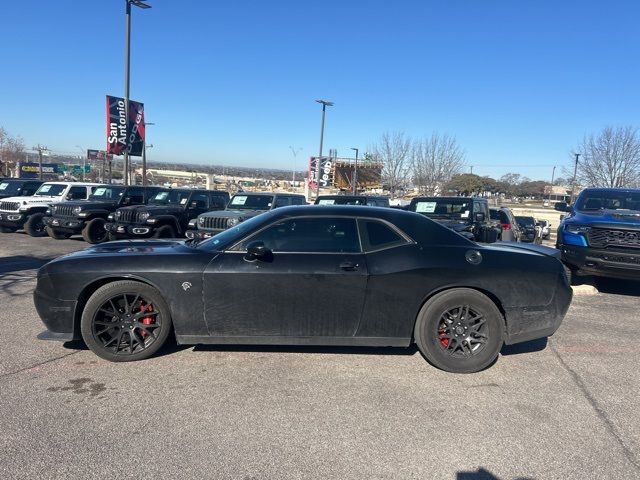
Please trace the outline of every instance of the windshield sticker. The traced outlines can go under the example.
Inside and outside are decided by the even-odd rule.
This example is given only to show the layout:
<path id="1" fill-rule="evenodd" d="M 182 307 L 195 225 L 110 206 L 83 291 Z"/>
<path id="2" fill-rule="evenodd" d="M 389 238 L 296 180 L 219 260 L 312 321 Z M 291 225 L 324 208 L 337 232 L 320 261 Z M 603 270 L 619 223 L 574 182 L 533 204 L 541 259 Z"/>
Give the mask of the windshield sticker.
<path id="1" fill-rule="evenodd" d="M 45 193 L 49 192 L 52 186 L 53 185 L 43 185 L 39 190 L 39 192 Z"/>
<path id="2" fill-rule="evenodd" d="M 320 205 L 331 205 L 335 204 L 335 199 L 322 199 L 317 203 Z"/>
<path id="3" fill-rule="evenodd" d="M 165 200 L 167 197 L 169 193 L 170 192 L 161 192 L 156 195 L 155 200 Z"/>
<path id="4" fill-rule="evenodd" d="M 184 198 L 180 200 L 180 205 L 185 205 L 187 203 L 188 199 L 189 198 Z"/>
<path id="5" fill-rule="evenodd" d="M 106 188 L 98 188 L 94 191 L 93 195 L 98 196 L 102 196 L 105 194 L 106 190 Z"/>
<path id="6" fill-rule="evenodd" d="M 437 203 L 438 202 L 418 202 L 416 206 L 416 212 L 421 213 L 434 213 Z"/>
<path id="7" fill-rule="evenodd" d="M 8 183 L 4 183 L 0 184 L 0 190 L 4 190 L 8 187 Z"/>
<path id="8" fill-rule="evenodd" d="M 461 213 L 460 217 L 463 218 L 468 218 L 470 214 L 470 211 L 469 210 L 465 210 L 465 211 Z"/>
<path id="9" fill-rule="evenodd" d="M 232 205 L 244 205 L 246 202 L 248 197 L 246 196 L 239 196 L 241 197 L 236 196 L 232 199 L 231 204 Z"/>

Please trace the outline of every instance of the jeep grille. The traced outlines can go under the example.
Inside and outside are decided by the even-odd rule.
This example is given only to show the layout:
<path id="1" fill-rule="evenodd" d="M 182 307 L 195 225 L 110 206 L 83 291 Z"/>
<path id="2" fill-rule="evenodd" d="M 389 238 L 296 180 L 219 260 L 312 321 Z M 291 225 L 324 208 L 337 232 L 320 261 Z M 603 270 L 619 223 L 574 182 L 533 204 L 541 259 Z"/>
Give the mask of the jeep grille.
<path id="1" fill-rule="evenodd" d="M 604 248 L 608 246 L 623 247 L 631 247 L 640 248 L 640 230 L 624 230 L 608 229 L 593 227 L 588 233 L 589 244 L 591 247 Z"/>
<path id="2" fill-rule="evenodd" d="M 124 209 L 119 211 L 121 212 L 119 219 L 118 217 L 117 220 L 118 222 L 127 223 L 137 223 L 138 221 L 138 213 L 136 210 Z"/>
<path id="3" fill-rule="evenodd" d="M 20 202 L 0 202 L 0 210 L 7 211 L 14 211 L 18 210 L 20 206 Z"/>
<path id="4" fill-rule="evenodd" d="M 66 216 L 70 217 L 74 216 L 73 210 L 74 208 L 73 206 L 63 205 L 56 205 L 54 208 L 53 214 L 59 216 Z"/>
<path id="5" fill-rule="evenodd" d="M 228 219 L 223 217 L 224 218 L 212 217 L 205 216 L 200 218 L 202 218 L 204 223 L 199 224 L 199 228 L 210 230 L 222 230 L 226 229 Z"/>

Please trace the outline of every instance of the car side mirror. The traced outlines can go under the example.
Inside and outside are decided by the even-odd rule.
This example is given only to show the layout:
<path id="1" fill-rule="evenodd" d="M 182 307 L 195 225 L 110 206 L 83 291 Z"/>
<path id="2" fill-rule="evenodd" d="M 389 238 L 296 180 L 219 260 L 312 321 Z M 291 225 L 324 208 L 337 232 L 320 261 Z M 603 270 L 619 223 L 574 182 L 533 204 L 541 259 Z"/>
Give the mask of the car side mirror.
<path id="1" fill-rule="evenodd" d="M 272 256 L 272 251 L 265 246 L 264 242 L 260 241 L 253 241 L 247 245 L 247 252 L 244 259 L 248 261 L 269 261 Z"/>
<path id="2" fill-rule="evenodd" d="M 475 222 L 479 223 L 483 223 L 485 220 L 485 214 L 482 212 L 477 212 L 476 214 L 475 212 L 474 218 Z"/>

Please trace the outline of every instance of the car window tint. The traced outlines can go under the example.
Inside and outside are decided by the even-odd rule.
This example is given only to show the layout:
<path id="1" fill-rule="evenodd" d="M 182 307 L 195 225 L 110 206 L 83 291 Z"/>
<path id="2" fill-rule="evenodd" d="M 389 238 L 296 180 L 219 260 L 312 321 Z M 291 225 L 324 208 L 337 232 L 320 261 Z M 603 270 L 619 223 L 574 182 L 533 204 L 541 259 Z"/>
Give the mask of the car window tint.
<path id="1" fill-rule="evenodd" d="M 284 197 L 280 196 L 276 198 L 274 208 L 276 208 L 290 205 L 290 198 L 288 197 Z"/>
<path id="2" fill-rule="evenodd" d="M 127 192 L 127 196 L 130 200 L 129 199 L 129 203 L 143 203 L 144 199 L 144 196 L 143 189 L 139 187 L 131 187 Z"/>
<path id="3" fill-rule="evenodd" d="M 360 227 L 366 251 L 370 251 L 397 245 L 407 244 L 406 239 L 402 237 L 399 233 L 384 223 L 379 221 L 371 220 L 360 220 Z"/>
<path id="4" fill-rule="evenodd" d="M 217 195 L 211 195 L 211 208 L 216 209 L 222 209 L 226 206 L 227 200 L 223 196 L 215 194 Z"/>
<path id="5" fill-rule="evenodd" d="M 354 253 L 360 251 L 359 239 L 355 220 L 348 218 L 295 218 L 280 222 L 244 240 L 240 245 L 240 250 L 245 250 L 248 243 L 255 241 L 261 241 L 268 248 L 275 252 L 344 253 Z"/>
<path id="6" fill-rule="evenodd" d="M 69 198 L 74 200 L 81 199 L 86 199 L 87 197 L 87 189 L 84 187 L 71 187 L 71 188 L 68 195 Z"/>
<path id="7" fill-rule="evenodd" d="M 207 193 L 197 192 L 192 195 L 190 200 L 190 204 L 196 208 L 205 209 L 208 207 L 208 197 Z"/>

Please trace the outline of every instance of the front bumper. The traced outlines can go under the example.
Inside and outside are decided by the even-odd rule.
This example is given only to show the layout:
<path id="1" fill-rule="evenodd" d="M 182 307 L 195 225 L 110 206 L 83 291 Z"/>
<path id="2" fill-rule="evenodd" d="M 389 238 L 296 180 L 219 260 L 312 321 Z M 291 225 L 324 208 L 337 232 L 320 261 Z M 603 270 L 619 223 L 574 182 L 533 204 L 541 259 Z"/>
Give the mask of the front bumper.
<path id="1" fill-rule="evenodd" d="M 61 300 L 52 297 L 49 293 L 53 291 L 50 278 L 47 276 L 38 277 L 38 283 L 33 295 L 34 303 L 38 314 L 48 331 L 39 334 L 38 339 L 68 341 L 79 339 L 79 332 L 75 332 L 74 323 L 75 313 L 77 302 Z"/>
<path id="2" fill-rule="evenodd" d="M 50 216 L 45 216 L 43 219 L 43 223 L 47 226 L 51 228 L 69 233 L 77 233 L 82 231 L 86 223 L 84 220 L 75 218 L 54 217 Z"/>
<path id="3" fill-rule="evenodd" d="M 217 230 L 205 230 L 207 231 L 199 230 L 187 230 L 185 233 L 186 238 L 190 239 L 201 240 L 210 238 L 223 231 L 225 231 L 221 229 Z"/>
<path id="4" fill-rule="evenodd" d="M 569 245 L 560 245 L 560 249 L 562 253 L 562 261 L 566 264 L 576 269 L 580 274 L 625 279 L 631 279 L 636 280 L 640 279 L 640 249 L 598 249 Z"/>
<path id="5" fill-rule="evenodd" d="M 155 233 L 155 226 L 149 225 L 129 224 L 107 223 L 105 225 L 105 229 L 108 233 L 117 238 L 149 238 Z"/>
<path id="6" fill-rule="evenodd" d="M 10 227 L 15 228 L 22 228 L 26 221 L 27 215 L 17 212 L 0 212 L 0 226 Z"/>

